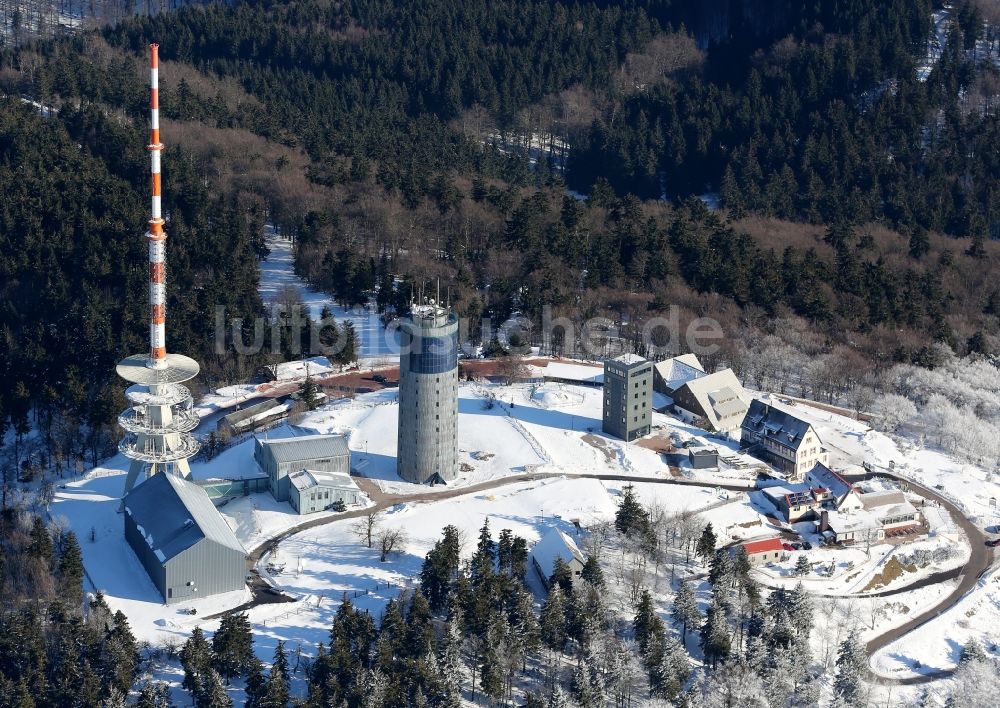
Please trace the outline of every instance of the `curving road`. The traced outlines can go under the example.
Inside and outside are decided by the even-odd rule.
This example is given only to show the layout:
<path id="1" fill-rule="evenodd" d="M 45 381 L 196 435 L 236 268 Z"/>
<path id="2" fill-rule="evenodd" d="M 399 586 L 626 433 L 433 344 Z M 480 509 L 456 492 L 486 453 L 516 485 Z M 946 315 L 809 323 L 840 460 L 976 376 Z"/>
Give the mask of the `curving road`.
<path id="1" fill-rule="evenodd" d="M 936 605 L 915 616 L 902 625 L 874 638 L 867 643 L 867 650 L 870 658 L 878 651 L 930 621 L 959 603 L 967 593 L 976 586 L 980 578 L 993 564 L 993 551 L 985 545 L 986 538 L 982 531 L 966 517 L 963 511 L 952 501 L 935 490 L 888 472 L 871 472 L 861 475 L 844 475 L 848 480 L 853 482 L 877 478 L 890 479 L 906 485 L 912 491 L 927 499 L 935 501 L 950 512 L 952 517 L 965 534 L 970 544 L 971 550 L 969 561 L 957 571 L 958 583 L 951 593 Z M 900 685 L 914 685 L 926 683 L 951 675 L 954 670 L 944 670 L 907 678 L 896 678 L 876 673 L 869 668 L 872 674 L 881 680 Z M 913 589 L 931 584 L 923 581 L 909 588 Z M 951 571 L 953 578 L 956 571 Z"/>
<path id="2" fill-rule="evenodd" d="M 359 476 L 356 481 L 374 503 L 370 507 L 305 521 L 256 546 L 249 553 L 248 564 L 255 581 L 251 584 L 254 594 L 254 599 L 236 610 L 244 610 L 257 605 L 293 600 L 269 587 L 257 574 L 256 567 L 265 552 L 287 538 L 305 530 L 387 509 L 397 504 L 443 500 L 485 491 L 512 484 L 551 478 L 591 478 L 606 481 L 625 481 L 725 489 L 729 491 L 743 492 L 755 489 L 755 485 L 721 484 L 707 484 L 682 478 L 640 477 L 618 474 L 529 473 L 493 479 L 474 485 L 442 491 L 395 495 L 385 493 L 371 480 Z M 959 577 L 958 585 L 941 602 L 904 623 L 870 640 L 866 645 L 870 659 L 876 652 L 955 606 L 977 583 L 981 575 L 989 569 L 993 560 L 992 550 L 985 546 L 985 536 L 964 514 L 955 503 L 934 490 L 888 472 L 869 472 L 861 475 L 844 475 L 848 481 L 856 482 L 878 478 L 889 479 L 907 485 L 909 490 L 946 508 L 968 538 L 971 548 L 970 559 L 960 568 L 932 575 L 903 589 L 911 590 Z M 951 675 L 952 669 L 906 678 L 897 678 L 876 673 L 869 668 L 870 674 L 884 683 L 899 685 L 913 685 L 927 683 Z M 885 592 L 888 596 L 904 590 Z"/>

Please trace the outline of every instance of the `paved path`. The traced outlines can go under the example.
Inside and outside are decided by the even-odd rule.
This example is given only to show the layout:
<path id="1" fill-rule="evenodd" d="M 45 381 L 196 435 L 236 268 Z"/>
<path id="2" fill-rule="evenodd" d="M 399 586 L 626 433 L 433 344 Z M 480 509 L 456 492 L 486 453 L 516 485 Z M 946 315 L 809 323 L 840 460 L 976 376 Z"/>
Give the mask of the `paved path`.
<path id="1" fill-rule="evenodd" d="M 876 478 L 890 479 L 904 484 L 912 491 L 927 499 L 935 501 L 948 510 L 969 541 L 971 549 L 970 558 L 964 566 L 948 573 L 960 580 L 949 595 L 936 605 L 915 616 L 907 622 L 872 639 L 866 644 L 870 658 L 878 651 L 930 621 L 958 604 L 966 594 L 976 586 L 980 578 L 990 567 L 993 561 L 993 551 L 985 545 L 986 538 L 980 529 L 968 519 L 955 503 L 934 490 L 888 472 L 872 472 L 862 475 L 855 475 L 845 477 L 852 482 Z M 943 670 L 907 678 L 896 678 L 872 672 L 878 679 L 900 685 L 916 685 L 930 682 L 951 675 L 954 670 Z M 909 587 L 914 589 L 932 584 L 936 579 L 932 576 Z"/>
<path id="2" fill-rule="evenodd" d="M 481 492 L 512 484 L 554 478 L 591 478 L 607 481 L 624 481 L 714 488 L 743 492 L 755 489 L 753 484 L 707 484 L 681 478 L 653 477 L 639 477 L 617 474 L 532 473 L 494 479 L 470 486 L 439 491 L 397 495 L 383 492 L 374 480 L 359 477 L 355 480 L 373 502 L 372 506 L 335 515 L 309 520 L 288 529 L 251 550 L 248 561 L 252 573 L 256 576 L 256 566 L 265 552 L 285 539 L 302 531 L 342 520 L 361 517 L 403 503 L 438 501 Z M 870 472 L 862 475 L 846 476 L 849 481 L 854 482 L 877 478 L 886 478 L 905 484 L 913 492 L 938 503 L 949 511 L 968 538 L 971 548 L 970 560 L 960 568 L 932 575 L 909 586 L 905 590 L 911 590 L 958 577 L 959 583 L 944 600 L 901 625 L 870 640 L 866 645 L 869 656 L 953 607 L 976 585 L 980 576 L 988 570 L 993 560 L 992 550 L 986 547 L 984 534 L 967 519 L 957 505 L 934 490 L 887 472 Z M 913 685 L 927 683 L 950 675 L 952 670 L 943 670 L 935 673 L 905 678 L 896 678 L 870 672 L 880 681 L 898 685 Z M 268 591 L 262 580 L 253 585 L 254 599 L 240 610 L 276 601 L 275 591 Z M 894 594 L 901 590 L 884 593 Z"/>

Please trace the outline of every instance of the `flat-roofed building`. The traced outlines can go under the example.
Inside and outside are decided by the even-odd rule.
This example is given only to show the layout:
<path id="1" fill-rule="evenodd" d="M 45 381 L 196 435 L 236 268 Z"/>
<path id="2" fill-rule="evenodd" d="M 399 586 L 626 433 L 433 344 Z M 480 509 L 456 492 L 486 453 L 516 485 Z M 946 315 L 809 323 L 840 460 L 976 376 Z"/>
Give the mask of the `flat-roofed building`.
<path id="1" fill-rule="evenodd" d="M 627 354 L 605 362 L 603 394 L 603 432 L 628 441 L 650 434 L 652 421 L 652 363 L 640 356 Z"/>

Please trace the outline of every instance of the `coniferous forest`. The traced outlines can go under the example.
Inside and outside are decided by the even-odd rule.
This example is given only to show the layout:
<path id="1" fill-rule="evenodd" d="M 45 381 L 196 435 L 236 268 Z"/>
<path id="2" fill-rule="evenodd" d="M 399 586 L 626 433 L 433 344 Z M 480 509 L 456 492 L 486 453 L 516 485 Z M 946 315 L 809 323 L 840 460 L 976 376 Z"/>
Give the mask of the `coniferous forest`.
<path id="1" fill-rule="evenodd" d="M 599 315 L 633 327 L 677 304 L 684 320 L 711 314 L 732 334 L 720 358 L 741 372 L 736 334 L 756 340 L 793 329 L 805 357 L 835 349 L 858 354 L 868 376 L 902 361 L 934 366 L 939 342 L 958 353 L 995 351 L 1000 292 L 994 280 L 998 228 L 997 21 L 977 0 L 964 2 L 935 63 L 921 73 L 930 35 L 931 1 L 804 3 L 770 0 L 742 4 L 712 3 L 501 1 L 398 3 L 376 0 L 193 5 L 68 37 L 0 49 L 0 168 L 1 376 L 10 383 L 0 401 L 0 424 L 19 438 L 33 427 L 42 429 L 60 464 L 87 451 L 96 460 L 116 437 L 111 424 L 122 403 L 111 364 L 142 346 L 144 311 L 141 259 L 145 196 L 146 43 L 159 41 L 164 65 L 161 95 L 169 152 L 164 175 L 170 223 L 170 348 L 199 356 L 208 386 L 238 380 L 259 365 L 213 349 L 216 306 L 248 323 L 263 311 L 255 288 L 265 220 L 295 240 L 298 273 L 350 306 L 375 298 L 381 311 L 404 307 L 411 288 L 440 278 L 476 338 L 485 316 L 495 324 L 515 311 L 583 319 Z M 697 195 L 716 194 L 722 210 L 707 209 Z M 555 342 L 552 351 L 574 353 L 574 342 Z"/>
<path id="2" fill-rule="evenodd" d="M 937 366 L 943 352 L 997 356 L 1000 315 L 1000 152 L 1000 19 L 988 2 L 956 0 L 954 24 L 926 72 L 933 0 L 718 1 L 386 0 L 248 0 L 177 9 L 44 41 L 0 45 L 0 440 L 4 461 L 0 558 L 0 705 L 120 705 L 136 678 L 140 659 L 125 618 L 82 596 L 78 541 L 47 527 L 16 488 L 44 468 L 61 474 L 114 452 L 116 415 L 126 406 L 113 364 L 146 346 L 145 224 L 148 206 L 146 44 L 161 45 L 165 207 L 168 213 L 168 348 L 200 359 L 205 387 L 245 380 L 262 362 L 215 350 L 216 308 L 248 323 L 265 312 L 257 290 L 265 222 L 295 240 L 297 273 L 349 306 L 373 300 L 387 317 L 405 307 L 412 288 L 440 279 L 475 338 L 485 317 L 496 324 L 512 314 L 610 318 L 627 335 L 676 304 L 684 321 L 707 315 L 720 321 L 728 336 L 708 366 L 725 363 L 747 381 L 778 386 L 815 363 L 796 383 L 816 397 L 836 401 L 860 381 L 877 389 L 893 364 Z M 510 694 L 529 654 L 549 661 L 578 646 L 573 698 L 583 703 L 595 676 L 630 650 L 593 640 L 608 630 L 595 574 L 578 594 L 558 588 L 537 619 L 525 604 L 519 539 L 480 543 L 470 567 L 460 567 L 448 533 L 426 560 L 419 591 L 388 608 L 380 624 L 345 605 L 306 678 L 315 705 L 452 705 L 451 667 L 472 650 L 473 684 L 494 700 Z M 244 625 L 229 617 L 217 646 L 198 634 L 184 648 L 185 686 L 200 705 L 225 705 L 223 682 L 242 676 L 252 706 L 287 705 L 289 662 L 282 646 L 268 674 L 247 655 Z M 704 554 L 720 590 L 746 600 L 738 647 L 723 646 L 711 629 L 720 615 L 676 614 L 685 634 L 701 630 L 706 654 L 722 661 L 739 654 L 778 681 L 775 652 L 795 653 L 803 637 L 781 635 L 789 607 L 760 602 L 745 575 Z M 647 688 L 672 701 L 687 677 L 660 624 L 641 612 L 634 623 Z M 799 673 L 788 697 L 807 705 L 816 687 Z M 534 705 L 562 705 L 554 685 L 527 692 Z M 41 455 L 24 456 L 22 443 L 32 430 L 45 442 Z M 139 705 L 165 706 L 160 686 L 145 686 Z M 547 353 L 575 354 L 575 342 L 551 341 Z M 520 641 L 497 656 L 496 635 Z M 857 642 L 843 651 L 846 665 L 861 652 Z"/>

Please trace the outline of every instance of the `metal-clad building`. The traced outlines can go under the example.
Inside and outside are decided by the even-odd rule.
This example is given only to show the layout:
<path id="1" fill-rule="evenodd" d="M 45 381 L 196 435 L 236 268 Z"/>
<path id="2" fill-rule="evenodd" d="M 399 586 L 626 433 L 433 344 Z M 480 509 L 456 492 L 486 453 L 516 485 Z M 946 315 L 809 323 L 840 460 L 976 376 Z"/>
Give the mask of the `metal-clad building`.
<path id="1" fill-rule="evenodd" d="M 290 497 L 289 475 L 305 468 L 313 470 L 345 474 L 350 474 L 350 451 L 345 437 L 341 435 L 309 435 L 279 439 L 255 439 L 254 458 L 260 467 L 269 477 L 271 494 L 278 501 L 288 501 Z"/>
<path id="2" fill-rule="evenodd" d="M 457 476 L 458 360 L 458 319 L 453 312 L 430 301 L 427 305 L 414 307 L 409 317 L 405 318 L 400 328 L 401 347 L 399 386 L 398 457 L 398 472 L 403 479 L 416 483 L 450 481 Z"/>
<path id="3" fill-rule="evenodd" d="M 650 434 L 652 420 L 652 412 L 653 368 L 652 363 L 642 357 L 630 353 L 605 362 L 604 379 L 603 424 L 602 428 L 604 432 L 627 441 Z"/>
<path id="4" fill-rule="evenodd" d="M 290 489 L 290 505 L 301 515 L 322 511 L 330 508 L 340 501 L 346 506 L 359 505 L 363 499 L 363 495 L 349 474 L 327 472 L 307 469 L 303 469 L 289 475 Z"/>
<path id="5" fill-rule="evenodd" d="M 168 605 L 240 589 L 245 586 L 247 553 L 206 493 L 200 486 L 170 474 L 158 474 L 133 489 L 124 499 L 125 538 Z"/>

